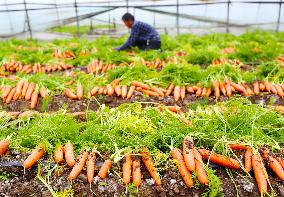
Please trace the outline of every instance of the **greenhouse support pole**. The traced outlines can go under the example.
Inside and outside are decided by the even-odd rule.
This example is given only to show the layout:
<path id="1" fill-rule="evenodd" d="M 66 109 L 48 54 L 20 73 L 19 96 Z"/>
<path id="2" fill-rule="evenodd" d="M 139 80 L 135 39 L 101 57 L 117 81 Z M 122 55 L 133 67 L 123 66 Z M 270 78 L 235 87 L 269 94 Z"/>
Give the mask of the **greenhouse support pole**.
<path id="1" fill-rule="evenodd" d="M 176 17 L 177 15 L 176 19 L 177 33 L 178 36 L 180 34 L 179 19 L 179 0 L 177 0 L 176 3 Z"/>
<path id="2" fill-rule="evenodd" d="M 282 1 L 283 0 L 280 0 L 279 7 L 278 17 L 277 22 L 277 26 L 276 31 L 278 32 L 280 28 L 280 23 L 281 15 Z"/>
<path id="3" fill-rule="evenodd" d="M 75 8 L 76 18 L 77 32 L 77 36 L 80 37 L 80 27 L 78 14 L 78 10 L 77 1 L 75 0 Z"/>
<path id="4" fill-rule="evenodd" d="M 31 28 L 30 23 L 29 15 L 28 12 L 27 7 L 26 0 L 24 0 L 24 4 L 26 17 L 27 21 L 28 29 L 30 37 L 31 39 L 33 37 Z"/>
<path id="5" fill-rule="evenodd" d="M 129 11 L 129 5 L 128 2 L 129 4 L 128 0 L 126 0 L 126 8 L 128 13 Z"/>
<path id="6" fill-rule="evenodd" d="M 230 20 L 229 22 L 230 14 L 230 0 L 228 0 L 227 7 L 227 21 L 226 28 L 226 32 L 229 33 L 229 24 Z"/>

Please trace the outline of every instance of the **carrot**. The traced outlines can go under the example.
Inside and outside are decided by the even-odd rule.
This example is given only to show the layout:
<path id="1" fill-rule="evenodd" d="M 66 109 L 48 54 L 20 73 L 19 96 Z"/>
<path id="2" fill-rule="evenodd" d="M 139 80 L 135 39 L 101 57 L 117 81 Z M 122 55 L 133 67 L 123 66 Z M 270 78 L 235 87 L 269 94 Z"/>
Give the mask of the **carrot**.
<path id="1" fill-rule="evenodd" d="M 120 80 L 118 79 L 114 79 L 111 83 L 113 87 L 117 86 L 119 84 Z"/>
<path id="2" fill-rule="evenodd" d="M 3 91 L 2 98 L 3 100 L 6 99 L 6 98 L 9 94 L 12 89 L 11 87 L 7 86 L 6 86 Z"/>
<path id="3" fill-rule="evenodd" d="M 193 138 L 188 137 L 184 139 L 182 149 L 183 152 L 182 153 L 184 158 L 185 164 L 188 170 L 193 171 L 195 170 L 194 151 L 193 153 L 194 145 L 194 143 L 192 139 Z"/>
<path id="4" fill-rule="evenodd" d="M 25 100 L 30 100 L 33 92 L 35 88 L 35 84 L 34 83 L 30 83 L 28 87 L 27 91 L 25 95 Z"/>
<path id="5" fill-rule="evenodd" d="M 105 161 L 101 167 L 99 171 L 98 176 L 103 179 L 107 177 L 109 171 L 112 165 L 112 161 L 110 160 L 105 160 Z"/>
<path id="6" fill-rule="evenodd" d="M 16 88 L 13 88 L 9 93 L 9 94 L 6 99 L 6 102 L 8 105 L 11 101 L 16 91 Z"/>
<path id="7" fill-rule="evenodd" d="M 98 94 L 103 94 L 104 92 L 104 87 L 100 87 L 98 91 Z"/>
<path id="8" fill-rule="evenodd" d="M 219 85 L 219 87 L 223 95 L 226 96 L 227 94 L 226 89 L 223 83 L 220 82 Z"/>
<path id="9" fill-rule="evenodd" d="M 132 85 L 129 89 L 128 94 L 127 92 L 127 97 L 125 98 L 130 99 L 131 98 L 135 90 L 135 86 Z"/>
<path id="10" fill-rule="evenodd" d="M 274 85 L 270 83 L 270 89 L 273 94 L 277 94 L 277 90 Z"/>
<path id="11" fill-rule="evenodd" d="M 249 173 L 251 171 L 252 165 L 252 161 L 253 151 L 251 147 L 247 147 L 245 154 L 245 163 L 244 161 L 246 171 Z"/>
<path id="12" fill-rule="evenodd" d="M 137 187 L 139 187 L 140 186 L 142 181 L 141 180 L 142 175 L 141 174 L 140 163 L 140 159 L 139 157 L 135 157 L 133 158 L 132 167 L 132 174 L 133 184 Z"/>
<path id="13" fill-rule="evenodd" d="M 259 83 L 256 79 L 256 81 L 254 81 L 253 86 L 253 91 L 255 95 L 258 95 L 260 91 Z"/>
<path id="14" fill-rule="evenodd" d="M 178 101 L 180 98 L 180 94 L 181 90 L 180 92 L 180 86 L 175 86 L 174 89 L 174 97 L 175 101 Z"/>
<path id="15" fill-rule="evenodd" d="M 247 146 L 242 144 L 229 144 L 229 147 L 233 150 L 246 150 L 247 148 Z"/>
<path id="16" fill-rule="evenodd" d="M 174 88 L 174 84 L 170 84 L 170 86 L 169 86 L 165 95 L 168 96 L 171 94 Z"/>
<path id="17" fill-rule="evenodd" d="M 231 85 L 230 84 L 231 91 L 234 92 L 237 90 Z"/>
<path id="18" fill-rule="evenodd" d="M 41 144 L 39 144 L 32 152 L 30 156 L 29 154 L 29 157 L 24 161 L 23 165 L 24 169 L 28 169 L 30 168 L 44 155 L 45 151 L 45 147 Z"/>
<path id="19" fill-rule="evenodd" d="M 131 85 L 133 86 L 140 87 L 144 89 L 149 89 L 149 86 L 146 84 L 136 81 L 132 81 Z"/>
<path id="20" fill-rule="evenodd" d="M 107 91 L 108 96 L 112 96 L 114 93 L 114 89 L 112 85 L 110 84 L 108 84 L 106 85 Z"/>
<path id="21" fill-rule="evenodd" d="M 100 88 L 101 87 L 95 86 L 91 91 L 91 95 L 93 96 L 97 93 Z"/>
<path id="22" fill-rule="evenodd" d="M 271 91 L 271 87 L 269 82 L 266 80 L 262 83 L 264 83 L 265 88 L 267 92 L 270 92 Z"/>
<path id="23" fill-rule="evenodd" d="M 204 163 L 203 165 L 202 157 L 198 151 L 194 148 L 193 149 L 194 157 L 196 173 L 197 173 L 197 178 L 201 184 L 209 185 L 208 184 L 209 182 L 208 177 L 204 168 Z"/>
<path id="24" fill-rule="evenodd" d="M 123 173 L 123 181 L 126 185 L 130 183 L 131 173 L 131 168 L 132 160 L 130 155 L 128 154 L 124 156 L 123 161 L 122 171 Z"/>
<path id="25" fill-rule="evenodd" d="M 154 180 L 156 185 L 159 186 L 161 185 L 161 180 L 158 174 L 158 173 L 155 168 L 151 157 L 149 154 L 148 149 L 144 148 L 143 148 L 141 153 L 142 155 L 142 160 L 147 169 L 151 176 Z"/>
<path id="26" fill-rule="evenodd" d="M 200 87 L 199 86 L 196 92 L 196 96 L 198 97 L 201 96 L 202 92 L 202 88 Z"/>
<path id="27" fill-rule="evenodd" d="M 16 88 L 16 93 L 15 94 L 18 99 L 21 95 L 22 90 L 24 83 L 24 82 L 25 81 L 21 80 L 17 83 Z"/>
<path id="28" fill-rule="evenodd" d="M 70 81 L 65 83 L 65 85 L 72 85 L 75 81 L 74 80 L 70 80 Z"/>
<path id="29" fill-rule="evenodd" d="M 95 153 L 90 153 L 88 156 L 88 158 L 86 162 L 86 166 L 87 178 L 88 181 L 91 185 L 92 180 L 93 181 L 95 169 L 96 169 L 96 157 Z"/>
<path id="30" fill-rule="evenodd" d="M 75 180 L 81 172 L 85 164 L 88 157 L 88 152 L 82 152 L 84 153 L 80 154 L 75 165 L 73 167 L 68 177 L 70 181 L 71 180 Z"/>
<path id="31" fill-rule="evenodd" d="M 184 100 L 185 96 L 186 90 L 185 86 L 182 86 L 180 90 L 180 97 L 182 101 Z"/>
<path id="32" fill-rule="evenodd" d="M 73 145 L 69 142 L 67 143 L 66 143 L 64 148 L 65 152 L 65 156 L 64 154 L 66 162 L 70 167 L 73 167 L 75 164 L 76 163 L 74 159 L 74 152 Z"/>
<path id="33" fill-rule="evenodd" d="M 235 88 L 235 90 L 241 93 L 247 92 L 246 91 L 245 89 L 242 85 L 231 82 L 231 86 Z"/>
<path id="34" fill-rule="evenodd" d="M 48 93 L 45 87 L 43 86 L 42 86 L 39 93 L 40 93 L 40 94 L 42 98 L 46 98 L 48 95 Z"/>
<path id="35" fill-rule="evenodd" d="M 192 187 L 194 183 L 193 184 L 193 180 L 189 171 L 186 167 L 182 154 L 180 150 L 176 148 L 174 148 L 171 150 L 171 154 L 174 159 L 177 160 L 177 164 L 179 172 L 185 183 L 188 187 Z"/>
<path id="36" fill-rule="evenodd" d="M 193 91 L 197 91 L 199 88 L 200 84 L 197 84 L 197 86 L 192 86 Z"/>
<path id="37" fill-rule="evenodd" d="M 116 85 L 114 90 L 118 97 L 119 96 L 123 93 L 122 92 L 121 87 L 118 85 Z"/>
<path id="38" fill-rule="evenodd" d="M 38 91 L 36 90 L 32 93 L 31 100 L 31 109 L 34 109 L 36 106 L 38 99 Z"/>
<path id="39" fill-rule="evenodd" d="M 259 87 L 260 91 L 264 91 L 265 89 L 265 87 L 263 83 L 259 83 Z"/>
<path id="40" fill-rule="evenodd" d="M 229 98 L 232 94 L 231 85 L 227 83 L 225 85 L 227 95 Z"/>
<path id="41" fill-rule="evenodd" d="M 283 162 L 282 158 L 278 157 L 276 157 L 276 160 L 279 162 L 283 169 L 284 169 L 284 160 Z M 0 155 L 1 157 L 1 152 Z M 0 143 L 1 143 L 1 142 L 0 141 Z"/>
<path id="42" fill-rule="evenodd" d="M 273 172 L 282 180 L 284 180 L 284 170 L 279 162 L 274 158 L 270 152 L 270 150 L 268 148 L 264 147 L 263 146 L 260 150 L 260 152 L 265 161 L 267 161 L 268 165 Z"/>
<path id="43" fill-rule="evenodd" d="M 211 95 L 212 91 L 211 87 L 209 88 L 208 88 L 206 93 L 206 97 L 209 97 Z"/>
<path id="44" fill-rule="evenodd" d="M 122 90 L 121 94 L 122 98 L 125 98 L 127 95 L 127 86 L 125 85 L 122 86 Z"/>
<path id="45" fill-rule="evenodd" d="M 164 97 L 164 94 L 162 90 L 161 89 L 154 86 L 152 86 L 152 90 L 157 93 L 160 95 L 158 96 Z"/>
<path id="46" fill-rule="evenodd" d="M 207 92 L 207 88 L 202 88 L 201 98 L 202 97 L 206 97 Z"/>
<path id="47" fill-rule="evenodd" d="M 8 139 L 4 139 L 0 141 L 0 157 L 5 154 L 9 147 L 9 140 Z"/>
<path id="48" fill-rule="evenodd" d="M 208 150 L 204 149 L 200 149 L 198 150 L 202 156 L 203 157 L 213 163 L 226 167 L 233 169 L 238 169 L 240 168 L 240 164 L 237 160 L 230 158 L 227 157 L 213 152 L 212 153 Z"/>
<path id="49" fill-rule="evenodd" d="M 75 94 L 68 88 L 65 89 L 65 94 L 68 98 L 73 99 L 77 99 L 78 98 L 76 94 Z"/>
<path id="50" fill-rule="evenodd" d="M 80 85 L 79 86 L 78 85 L 76 89 L 77 97 L 80 101 L 83 97 L 83 87 L 84 86 Z"/>
<path id="51" fill-rule="evenodd" d="M 220 95 L 219 82 L 217 81 L 212 81 L 212 85 L 214 90 L 214 95 L 216 98 L 220 97 Z"/>
<path id="52" fill-rule="evenodd" d="M 281 87 L 279 86 L 281 85 L 274 85 L 276 90 L 277 90 L 277 94 L 281 97 L 283 97 L 284 95 L 284 93 Z"/>
<path id="53" fill-rule="evenodd" d="M 188 93 L 194 93 L 194 91 L 192 87 L 188 86 L 187 85 L 186 89 Z"/>
<path id="54" fill-rule="evenodd" d="M 154 96 L 159 97 L 159 94 L 155 92 L 149 90 L 141 89 L 138 91 L 142 91 L 140 92 L 147 94 L 149 96 Z"/>
<path id="55" fill-rule="evenodd" d="M 64 146 L 62 145 L 60 145 L 56 147 L 54 153 L 54 161 L 57 163 L 63 163 L 64 161 Z"/>
<path id="56" fill-rule="evenodd" d="M 265 172 L 266 172 L 265 168 L 262 163 L 261 160 L 260 156 L 256 155 L 253 155 L 252 158 L 252 165 L 254 172 L 259 191 L 261 194 L 262 195 L 266 193 L 267 193 L 267 177 Z"/>
<path id="57" fill-rule="evenodd" d="M 178 113 L 180 112 L 181 108 L 178 106 L 167 106 L 168 109 L 173 112 Z"/>

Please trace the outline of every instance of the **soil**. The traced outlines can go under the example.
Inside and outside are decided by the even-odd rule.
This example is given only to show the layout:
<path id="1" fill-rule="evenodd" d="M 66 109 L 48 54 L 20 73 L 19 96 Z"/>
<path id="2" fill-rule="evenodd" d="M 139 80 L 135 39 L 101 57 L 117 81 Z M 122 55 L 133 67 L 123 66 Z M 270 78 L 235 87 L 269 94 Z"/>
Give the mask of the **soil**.
<path id="1" fill-rule="evenodd" d="M 39 99 L 35 110 L 38 111 L 55 112 L 61 109 L 65 109 L 69 112 L 74 112 L 90 110 L 96 110 L 103 104 L 112 108 L 120 105 L 124 103 L 140 102 L 144 106 L 154 106 L 158 104 L 171 105 L 175 105 L 180 106 L 183 111 L 186 111 L 188 107 L 197 102 L 202 102 L 208 104 L 214 104 L 217 102 L 221 102 L 231 99 L 228 97 L 222 96 L 216 100 L 214 96 L 207 98 L 196 97 L 195 94 L 187 94 L 183 101 L 180 100 L 176 102 L 172 96 L 164 97 L 146 97 L 140 92 L 136 91 L 132 97 L 128 100 L 115 96 L 111 97 L 106 95 L 98 95 L 92 98 L 92 99 L 72 100 L 68 98 L 63 95 L 56 95 L 52 96 L 46 107 L 43 108 L 43 102 L 41 96 Z M 284 99 L 276 95 L 272 94 L 260 94 L 262 95 L 247 97 L 253 103 L 259 104 L 270 105 L 280 105 L 284 106 Z M 23 100 L 16 100 L 18 101 L 13 101 L 8 105 L 0 101 L 0 109 L 8 111 L 26 111 L 30 109 L 30 102 Z M 235 97 L 241 97 L 241 95 L 235 95 Z"/>
<path id="2" fill-rule="evenodd" d="M 138 190 L 131 185 L 127 187 L 124 185 L 120 177 L 120 171 L 118 165 L 113 165 L 112 170 L 106 179 L 102 179 L 95 177 L 91 185 L 87 181 L 85 171 L 72 183 L 67 179 L 70 169 L 66 166 L 58 166 L 54 168 L 54 163 L 48 163 L 47 158 L 41 159 L 41 175 L 55 191 L 73 191 L 75 196 L 139 196 L 144 197 L 159 196 L 163 197 L 172 196 L 192 196 L 196 197 L 201 196 L 208 190 L 208 186 L 195 186 L 189 189 L 184 184 L 176 168 L 170 163 L 166 163 L 160 166 L 160 173 L 162 180 L 162 186 L 159 187 L 154 185 L 154 182 L 146 170 L 145 166 L 142 164 L 141 170 L 142 172 L 142 184 Z M 5 173 L 7 177 L 0 179 L 0 197 L 13 197 L 19 196 L 24 197 L 29 196 L 48 197 L 52 195 L 48 188 L 37 177 L 37 166 L 35 166 L 25 172 L 21 164 L 28 154 L 12 153 L 8 156 L 0 159 L 0 175 Z M 248 196 L 253 197 L 260 196 L 253 174 L 250 176 L 246 175 L 242 170 L 236 171 L 232 171 L 233 181 L 228 174 L 226 169 L 212 164 L 208 165 L 216 171 L 216 175 L 222 180 L 222 194 L 227 197 L 233 197 L 238 195 L 242 197 Z M 275 177 L 270 171 L 268 171 L 270 182 L 274 191 L 277 196 L 284 196 L 284 182 Z M 102 161 L 97 161 L 98 168 L 102 165 Z"/>

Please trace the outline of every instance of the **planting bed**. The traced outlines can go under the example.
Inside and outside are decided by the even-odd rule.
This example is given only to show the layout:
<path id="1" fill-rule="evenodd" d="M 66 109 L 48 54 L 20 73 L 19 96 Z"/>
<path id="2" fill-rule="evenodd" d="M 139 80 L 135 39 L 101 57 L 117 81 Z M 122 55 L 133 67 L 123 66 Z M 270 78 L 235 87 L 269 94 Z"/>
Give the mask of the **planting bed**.
<path id="1" fill-rule="evenodd" d="M 105 37 L 93 41 L 80 39 L 64 40 L 55 40 L 51 42 L 42 42 L 34 40 L 9 40 L 1 43 L 0 50 L 1 65 L 0 74 L 0 110 L 0 196 L 173 196 L 258 196 L 263 195 L 284 196 L 284 57 L 284 34 L 255 31 L 239 36 L 214 34 L 203 36 L 183 35 L 175 37 L 162 36 L 163 46 L 162 51 L 139 51 L 135 49 L 125 52 L 119 52 L 111 50 L 123 42 L 124 38 L 115 40 Z M 91 164 L 94 154 L 96 166 L 94 173 L 90 175 L 95 165 Z M 108 170 L 105 166 L 109 159 L 113 163 Z M 141 168 L 142 179 L 140 184 L 138 172 Z M 230 145 L 234 145 L 243 150 L 236 150 Z M 141 167 L 132 167 L 140 161 Z M 77 158 L 75 166 L 71 158 Z M 205 148 L 210 151 L 207 156 Z"/>

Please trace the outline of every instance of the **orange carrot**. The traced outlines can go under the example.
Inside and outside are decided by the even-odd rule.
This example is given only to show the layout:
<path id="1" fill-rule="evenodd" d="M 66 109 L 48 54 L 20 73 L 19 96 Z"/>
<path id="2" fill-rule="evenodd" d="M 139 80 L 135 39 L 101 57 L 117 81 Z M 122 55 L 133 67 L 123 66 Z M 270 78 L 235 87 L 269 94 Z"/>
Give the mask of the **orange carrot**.
<path id="1" fill-rule="evenodd" d="M 131 173 L 131 168 L 132 160 L 130 155 L 128 154 L 124 156 L 123 161 L 122 171 L 123 173 L 123 181 L 126 185 L 130 183 Z"/>
<path id="2" fill-rule="evenodd" d="M 15 94 L 18 99 L 21 95 L 22 90 L 24 83 L 24 82 L 25 81 L 21 80 L 17 83 L 16 88 L 16 93 Z"/>
<path id="3" fill-rule="evenodd" d="M 270 89 L 273 94 L 277 94 L 277 90 L 274 85 L 270 83 Z"/>
<path id="4" fill-rule="evenodd" d="M 284 162 L 282 158 L 278 157 L 276 157 L 276 160 L 279 162 L 283 169 L 284 169 Z M 1 152 L 0 155 L 1 157 Z"/>
<path id="5" fill-rule="evenodd" d="M 118 85 L 120 81 L 119 79 L 114 79 L 111 83 L 112 86 L 114 87 Z"/>
<path id="6" fill-rule="evenodd" d="M 142 155 L 142 160 L 147 169 L 151 176 L 154 180 L 156 185 L 159 186 L 161 185 L 161 180 L 158 173 L 155 168 L 154 165 L 154 164 L 150 155 L 149 154 L 148 149 L 144 148 L 143 148 L 141 153 Z"/>
<path id="7" fill-rule="evenodd" d="M 105 160 L 105 161 L 101 167 L 99 171 L 98 176 L 103 179 L 107 177 L 108 174 L 110 169 L 111 169 L 112 163 L 112 161 L 110 160 Z"/>
<path id="8" fill-rule="evenodd" d="M 68 88 L 65 89 L 65 94 L 68 98 L 73 99 L 77 99 L 78 98 L 76 94 L 75 94 Z"/>
<path id="9" fill-rule="evenodd" d="M 133 184 L 137 187 L 139 187 L 140 186 L 142 181 L 141 180 L 142 175 L 141 174 L 140 163 L 140 159 L 139 157 L 135 157 L 133 158 L 132 167 L 132 174 Z"/>
<path id="10" fill-rule="evenodd" d="M 96 86 L 91 90 L 91 95 L 93 96 L 99 91 L 100 87 Z"/>
<path id="11" fill-rule="evenodd" d="M 245 163 L 244 161 L 246 171 L 249 173 L 251 171 L 252 165 L 252 161 L 253 151 L 251 147 L 247 147 L 245 154 Z"/>
<path id="12" fill-rule="evenodd" d="M 74 157 L 74 152 L 73 145 L 69 142 L 67 143 L 66 143 L 64 148 L 65 152 L 65 156 L 64 154 L 66 162 L 70 167 L 73 167 L 75 164 L 76 163 Z"/>
<path id="13" fill-rule="evenodd" d="M 112 85 L 110 84 L 108 84 L 106 85 L 107 91 L 108 96 L 112 96 L 114 93 L 114 89 Z"/>
<path id="14" fill-rule="evenodd" d="M 88 157 L 88 152 L 82 152 L 84 153 L 80 154 L 75 165 L 73 167 L 68 177 L 70 181 L 71 180 L 75 180 L 81 172 L 85 164 Z"/>
<path id="15" fill-rule="evenodd" d="M 177 160 L 177 164 L 179 172 L 184 181 L 187 186 L 188 187 L 192 187 L 194 183 L 193 184 L 193 180 L 189 171 L 186 167 L 182 154 L 180 150 L 176 148 L 174 148 L 171 150 L 171 154 L 174 159 Z"/>
<path id="16" fill-rule="evenodd" d="M 202 157 L 198 151 L 194 148 L 193 149 L 194 157 L 196 173 L 197 173 L 197 178 L 201 184 L 209 185 L 208 184 L 209 182 L 208 177 L 204 168 L 204 163 L 203 165 Z"/>
<path id="17" fill-rule="evenodd" d="M 48 95 L 48 93 L 45 87 L 43 86 L 42 86 L 39 93 L 40 93 L 40 94 L 42 98 L 46 98 Z"/>
<path id="18" fill-rule="evenodd" d="M 212 154 L 209 150 L 204 149 L 200 149 L 197 151 L 199 151 L 203 158 L 207 159 L 211 162 L 219 165 L 233 169 L 238 169 L 240 168 L 240 164 L 237 160 L 230 158 L 227 157 L 213 152 Z"/>
<path id="19" fill-rule="evenodd" d="M 155 92 L 149 90 L 141 89 L 138 91 L 142 91 L 140 92 L 147 94 L 149 96 L 154 96 L 159 97 L 159 94 Z"/>
<path id="20" fill-rule="evenodd" d="M 284 180 L 284 170 L 279 162 L 274 158 L 270 152 L 270 150 L 268 148 L 264 147 L 262 147 L 260 151 L 263 158 L 267 161 L 268 165 L 273 172 L 282 180 Z"/>
<path id="21" fill-rule="evenodd" d="M 29 154 L 29 157 L 24 161 L 23 165 L 24 169 L 28 169 L 30 168 L 44 155 L 45 151 L 45 147 L 41 144 L 39 144 L 32 152 L 30 156 Z"/>
<path id="22" fill-rule="evenodd" d="M 167 106 L 168 109 L 173 112 L 178 113 L 180 112 L 181 108 L 178 106 Z"/>
<path id="23" fill-rule="evenodd" d="M 206 93 L 206 97 L 209 97 L 211 95 L 212 91 L 211 87 L 209 88 L 208 88 Z"/>
<path id="24" fill-rule="evenodd" d="M 4 139 L 0 141 L 0 157 L 5 154 L 9 147 L 9 140 L 8 139 Z"/>
<path id="25" fill-rule="evenodd" d="M 163 92 L 160 88 L 153 86 L 152 85 L 152 90 L 157 93 L 160 95 L 158 96 L 164 97 L 164 93 Z"/>
<path id="26" fill-rule="evenodd" d="M 206 97 L 207 92 L 207 88 L 202 88 L 201 98 L 202 97 Z"/>
<path id="27" fill-rule="evenodd" d="M 118 85 L 116 85 L 114 90 L 117 96 L 120 96 L 122 93 L 121 87 Z"/>
<path id="28" fill-rule="evenodd" d="M 30 100 L 33 92 L 34 92 L 35 86 L 35 84 L 34 83 L 30 83 L 28 87 L 27 91 L 25 95 L 25 100 Z"/>
<path id="29" fill-rule="evenodd" d="M 247 148 L 247 146 L 242 144 L 229 144 L 229 147 L 233 150 L 246 150 Z"/>
<path id="30" fill-rule="evenodd" d="M 237 91 L 236 90 L 232 85 L 230 85 L 232 93 L 233 92 Z"/>
<path id="31" fill-rule="evenodd" d="M 146 84 L 136 81 L 132 81 L 131 85 L 136 87 L 140 87 L 144 89 L 149 89 L 149 86 Z"/>
<path id="32" fill-rule="evenodd" d="M 202 92 L 202 88 L 200 87 L 199 86 L 196 92 L 196 96 L 199 97 L 201 96 Z"/>
<path id="33" fill-rule="evenodd" d="M 104 87 L 100 87 L 98 91 L 98 94 L 103 94 L 104 92 Z"/>
<path id="34" fill-rule="evenodd" d="M 226 96 L 227 94 L 226 89 L 223 83 L 220 82 L 219 85 L 219 87 L 223 95 Z"/>
<path id="35" fill-rule="evenodd" d="M 9 94 L 6 99 L 6 102 L 8 105 L 11 101 L 16 91 L 16 88 L 13 88 L 9 93 Z"/>
<path id="36" fill-rule="evenodd" d="M 11 87 L 7 86 L 6 86 L 3 91 L 2 98 L 3 100 L 6 99 L 6 98 L 9 94 L 12 89 Z"/>
<path id="37" fill-rule="evenodd" d="M 227 95 L 229 98 L 232 94 L 231 85 L 227 83 L 225 85 Z"/>
<path id="38" fill-rule="evenodd" d="M 252 165 L 254 172 L 259 191 L 262 195 L 266 193 L 267 193 L 267 177 L 265 172 L 266 172 L 265 168 L 262 163 L 261 160 L 260 156 L 256 155 L 253 155 L 252 158 Z"/>
<path id="39" fill-rule="evenodd" d="M 216 98 L 220 97 L 220 95 L 219 82 L 217 81 L 212 81 L 212 85 L 214 90 L 214 95 Z"/>
<path id="40" fill-rule="evenodd" d="M 180 98 L 180 94 L 181 90 L 180 92 L 180 86 L 175 86 L 174 89 L 174 97 L 175 101 L 178 101 Z"/>
<path id="41" fill-rule="evenodd" d="M 62 145 L 60 145 L 56 147 L 54 153 L 54 161 L 57 163 L 63 163 L 64 161 L 64 146 Z"/>
<path id="42" fill-rule="evenodd" d="M 241 93 L 247 92 L 246 91 L 245 89 L 242 85 L 231 82 L 231 86 L 235 88 L 235 90 Z"/>
<path id="43" fill-rule="evenodd" d="M 265 89 L 265 87 L 263 83 L 259 83 L 259 87 L 260 91 L 264 91 Z"/>
<path id="44" fill-rule="evenodd" d="M 262 83 L 264 83 L 265 88 L 267 92 L 270 92 L 271 90 L 270 83 L 266 80 Z"/>
<path id="45" fill-rule="evenodd" d="M 31 109 L 34 109 L 36 106 L 38 99 L 38 91 L 36 90 L 32 93 L 31 100 Z"/>
<path id="46" fill-rule="evenodd" d="M 185 97 L 185 93 L 186 89 L 185 86 L 182 86 L 180 90 L 180 97 L 182 101 L 183 101 Z"/>
<path id="47" fill-rule="evenodd" d="M 84 86 L 80 85 L 79 86 L 78 85 L 76 89 L 77 97 L 80 101 L 83 97 L 83 87 Z"/>
<path id="48" fill-rule="evenodd" d="M 278 84 L 274 85 L 276 90 L 277 90 L 277 94 L 281 97 L 283 97 L 284 95 L 284 93 L 281 87 L 279 86 L 281 85 L 276 85 Z"/>
<path id="49" fill-rule="evenodd" d="M 182 151 L 185 163 L 186 166 L 188 170 L 193 171 L 195 170 L 194 151 L 193 153 L 194 143 L 192 139 L 193 138 L 188 137 L 184 139 L 182 148 L 183 152 Z"/>
<path id="50" fill-rule="evenodd" d="M 125 98 L 130 99 L 131 98 L 134 92 L 136 87 L 132 85 L 129 89 L 128 94 L 127 92 L 127 97 Z"/>
<path id="51" fill-rule="evenodd" d="M 253 87 L 253 91 L 255 95 L 258 95 L 260 90 L 259 83 L 257 80 L 255 82 L 254 80 Z"/>
<path id="52" fill-rule="evenodd" d="M 122 90 L 121 94 L 122 98 L 125 98 L 127 95 L 127 86 L 125 85 L 122 86 Z"/>
<path id="53" fill-rule="evenodd" d="M 96 157 L 95 153 L 90 153 L 88 156 L 88 158 L 86 162 L 86 167 L 87 177 L 88 183 L 89 181 L 90 185 L 93 180 L 96 167 Z"/>
<path id="54" fill-rule="evenodd" d="M 200 84 L 197 84 L 197 86 L 192 86 L 193 91 L 197 91 L 199 88 Z"/>
<path id="55" fill-rule="evenodd" d="M 186 89 L 188 93 L 194 93 L 194 91 L 192 87 L 191 86 L 187 86 Z"/>
<path id="56" fill-rule="evenodd" d="M 174 88 L 174 84 L 170 84 L 170 85 L 167 90 L 166 95 L 167 96 L 169 96 L 172 92 Z"/>

